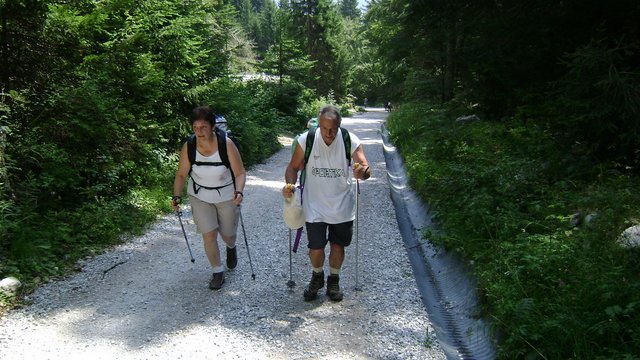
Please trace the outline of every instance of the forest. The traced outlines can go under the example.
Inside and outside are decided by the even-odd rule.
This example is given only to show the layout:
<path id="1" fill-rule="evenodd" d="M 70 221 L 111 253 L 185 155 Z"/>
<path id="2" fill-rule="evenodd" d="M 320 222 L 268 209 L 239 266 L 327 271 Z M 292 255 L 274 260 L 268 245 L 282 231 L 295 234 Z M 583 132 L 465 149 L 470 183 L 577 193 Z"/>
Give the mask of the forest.
<path id="1" fill-rule="evenodd" d="M 405 160 L 412 186 L 432 208 L 437 227 L 424 238 L 458 254 L 470 264 L 482 301 L 478 314 L 491 322 L 500 359 L 639 359 L 640 349 L 640 250 L 619 247 L 616 240 L 624 229 L 640 224 L 640 2 L 628 0 L 598 1 L 446 1 L 370 0 L 363 9 L 353 0 L 0 0 L 0 278 L 15 276 L 26 285 L 19 297 L 0 296 L 0 312 L 20 305 L 21 297 L 49 280 L 71 273 L 77 260 L 92 255 L 143 231 L 160 214 L 170 212 L 171 183 L 175 174 L 178 148 L 191 131 L 187 117 L 192 107 L 207 104 L 226 118 L 238 141 L 245 166 L 260 163 L 280 148 L 277 135 L 297 133 L 325 102 L 339 105 L 344 115 L 361 110 L 365 97 L 371 106 L 393 101 L 388 127 Z M 462 115 L 474 121 L 456 121 Z"/>

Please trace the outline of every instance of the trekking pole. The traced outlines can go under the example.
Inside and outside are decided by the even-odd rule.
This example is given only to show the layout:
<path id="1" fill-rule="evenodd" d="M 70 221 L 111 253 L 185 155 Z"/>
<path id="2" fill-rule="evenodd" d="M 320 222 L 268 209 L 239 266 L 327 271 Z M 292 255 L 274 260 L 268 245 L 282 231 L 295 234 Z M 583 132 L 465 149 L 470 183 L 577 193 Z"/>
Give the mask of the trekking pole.
<path id="1" fill-rule="evenodd" d="M 289 272 L 290 278 L 288 282 L 287 281 L 287 285 L 291 290 L 296 285 L 295 281 L 292 280 L 292 236 L 291 229 L 289 229 Z"/>
<path id="2" fill-rule="evenodd" d="M 359 198 L 360 188 L 358 179 L 356 179 L 356 201 L 355 210 L 356 214 L 355 223 L 355 233 L 356 239 L 355 254 L 356 260 L 355 265 L 356 281 L 355 290 L 360 292 L 359 281 L 359 232 L 358 234 L 359 222 L 358 218 Z"/>
<path id="3" fill-rule="evenodd" d="M 242 215 L 241 207 L 239 205 L 239 215 L 242 229 L 246 247 L 248 255 L 251 271 L 251 275 L 253 280 L 255 280 L 255 275 L 250 254 L 249 247 L 246 234 L 245 228 Z"/>
<path id="4" fill-rule="evenodd" d="M 176 212 L 177 215 L 181 226 L 184 237 L 189 251 L 190 257 L 191 262 L 193 263 L 196 261 L 195 260 L 192 253 L 187 237 L 183 224 L 181 217 L 182 213 L 182 211 L 180 210 Z"/>

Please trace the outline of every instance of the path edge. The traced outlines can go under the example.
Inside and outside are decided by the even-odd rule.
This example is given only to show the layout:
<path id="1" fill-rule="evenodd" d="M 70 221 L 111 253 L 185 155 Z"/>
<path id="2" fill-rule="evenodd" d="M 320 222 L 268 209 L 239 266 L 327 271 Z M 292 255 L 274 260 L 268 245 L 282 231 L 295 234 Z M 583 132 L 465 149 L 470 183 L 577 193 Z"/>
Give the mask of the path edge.
<path id="1" fill-rule="evenodd" d="M 388 130 L 383 122 L 380 130 L 383 142 L 383 149 L 387 172 L 387 178 L 399 228 L 424 306 L 436 332 L 436 337 L 448 359 L 494 359 L 496 355 L 493 336 L 488 321 L 474 316 L 478 302 L 475 282 L 463 261 L 453 254 L 424 240 L 422 234 L 424 229 L 433 228 L 428 205 L 424 204 L 408 184 L 406 171 L 401 155 L 390 141 Z"/>

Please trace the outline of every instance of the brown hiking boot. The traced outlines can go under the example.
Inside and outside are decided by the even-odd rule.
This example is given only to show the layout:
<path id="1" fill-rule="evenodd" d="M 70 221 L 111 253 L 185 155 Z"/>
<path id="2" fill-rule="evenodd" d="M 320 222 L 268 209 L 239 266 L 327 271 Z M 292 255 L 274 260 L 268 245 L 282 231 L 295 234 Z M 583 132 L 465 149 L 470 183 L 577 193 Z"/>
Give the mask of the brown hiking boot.
<path id="1" fill-rule="evenodd" d="M 326 293 L 331 300 L 334 301 L 341 301 L 343 298 L 343 293 L 340 289 L 339 284 L 339 276 L 337 275 L 329 275 L 327 278 L 327 288 Z"/>
<path id="2" fill-rule="evenodd" d="M 219 272 L 217 273 L 213 273 L 212 279 L 211 280 L 209 284 L 209 288 L 213 290 L 219 290 L 222 286 L 224 282 L 224 272 Z"/>
<path id="3" fill-rule="evenodd" d="M 305 301 L 310 301 L 316 298 L 318 290 L 324 287 L 324 272 L 317 273 L 313 272 L 312 277 L 308 286 L 304 291 L 303 295 Z"/>

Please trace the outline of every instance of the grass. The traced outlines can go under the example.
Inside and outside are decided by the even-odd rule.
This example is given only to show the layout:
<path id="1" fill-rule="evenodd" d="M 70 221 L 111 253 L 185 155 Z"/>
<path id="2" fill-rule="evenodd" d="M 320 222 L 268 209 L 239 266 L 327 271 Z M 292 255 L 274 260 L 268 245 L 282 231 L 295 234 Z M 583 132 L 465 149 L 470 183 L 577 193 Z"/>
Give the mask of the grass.
<path id="1" fill-rule="evenodd" d="M 455 123 L 455 116 L 442 109 L 432 108 L 424 104 L 409 104 L 392 113 L 388 125 L 394 141 L 403 154 L 412 186 L 433 209 L 438 231 L 426 235 L 430 240 L 473 261 L 482 301 L 482 314 L 492 320 L 499 340 L 500 358 L 555 359 L 637 359 L 640 352 L 640 263 L 637 259 L 640 252 L 620 249 L 615 240 L 626 227 L 640 223 L 640 181 L 637 175 L 617 168 L 614 164 L 596 163 L 571 147 L 558 143 L 550 131 L 518 121 Z"/>

